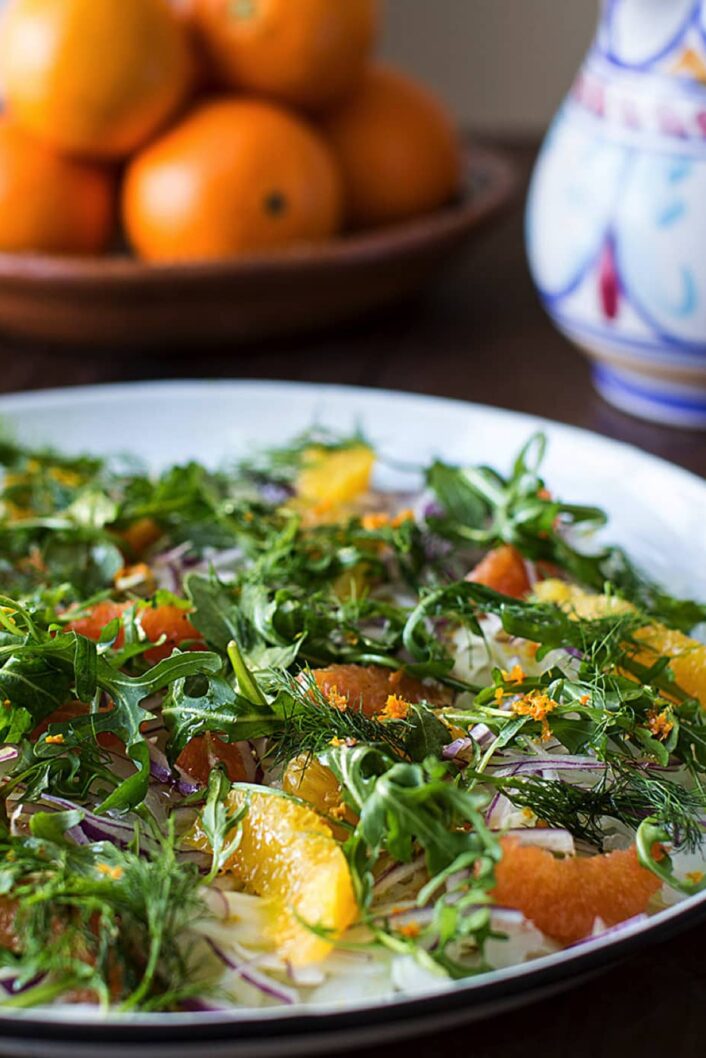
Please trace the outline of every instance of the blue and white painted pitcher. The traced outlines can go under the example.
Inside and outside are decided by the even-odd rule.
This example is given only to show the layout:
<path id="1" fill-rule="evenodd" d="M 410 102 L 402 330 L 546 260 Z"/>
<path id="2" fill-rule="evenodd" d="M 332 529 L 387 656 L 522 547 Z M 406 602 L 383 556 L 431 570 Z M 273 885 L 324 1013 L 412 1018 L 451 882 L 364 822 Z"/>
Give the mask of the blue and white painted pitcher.
<path id="1" fill-rule="evenodd" d="M 706 428 L 706 0 L 605 0 L 598 32 L 584 65 L 547 138 L 531 187 L 527 224 L 530 264 L 544 303 L 559 328 L 593 357 L 595 385 L 608 401 L 635 415 L 675 425 Z"/>

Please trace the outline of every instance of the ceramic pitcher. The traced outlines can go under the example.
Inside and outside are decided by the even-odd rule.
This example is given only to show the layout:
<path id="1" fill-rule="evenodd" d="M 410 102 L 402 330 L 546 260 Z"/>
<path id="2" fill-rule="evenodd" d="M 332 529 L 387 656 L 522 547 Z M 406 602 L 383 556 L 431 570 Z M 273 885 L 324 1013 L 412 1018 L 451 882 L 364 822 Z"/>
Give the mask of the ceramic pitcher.
<path id="1" fill-rule="evenodd" d="M 706 0 L 604 0 L 598 32 L 571 92 L 550 131 L 535 172 L 529 198 L 527 232 L 530 264 L 544 304 L 560 329 L 592 357 L 596 387 L 608 401 L 635 415 L 680 426 L 706 427 Z"/>

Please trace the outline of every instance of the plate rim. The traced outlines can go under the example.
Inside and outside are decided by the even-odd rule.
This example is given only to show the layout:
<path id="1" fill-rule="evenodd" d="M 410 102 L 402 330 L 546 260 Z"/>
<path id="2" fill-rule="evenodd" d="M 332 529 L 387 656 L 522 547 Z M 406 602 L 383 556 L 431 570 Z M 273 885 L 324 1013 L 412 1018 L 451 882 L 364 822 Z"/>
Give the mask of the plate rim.
<path id="1" fill-rule="evenodd" d="M 706 892 L 662 910 L 650 919 L 529 962 L 450 984 L 438 992 L 363 1001 L 342 1008 L 338 1005 L 315 1007 L 254 1009 L 248 1012 L 200 1012 L 127 1015 L 114 1014 L 74 1016 L 69 1008 L 45 1011 L 0 1011 L 0 1035 L 56 1041 L 91 1042 L 108 1027 L 118 1035 L 116 1042 L 160 1043 L 172 1038 L 177 1042 L 188 1028 L 200 1031 L 201 1038 L 216 1041 L 227 1038 L 223 1033 L 239 1032 L 234 1044 L 351 1031 L 375 1024 L 418 1023 L 456 1011 L 467 1003 L 469 1021 L 484 1006 L 531 997 L 538 991 L 563 983 L 568 989 L 586 974 L 607 968 L 634 953 L 706 921 Z M 653 464 L 706 495 L 706 481 L 697 474 L 637 447 L 585 428 L 536 415 L 487 404 L 397 390 L 349 385 L 261 379 L 197 379 L 181 378 L 40 389 L 0 395 L 0 415 L 31 411 L 33 406 L 82 406 L 103 398 L 128 400 L 136 394 L 198 396 L 259 390 L 270 393 L 295 392 L 307 397 L 339 396 L 380 401 L 403 401 L 441 408 L 452 406 L 460 412 L 487 414 L 535 429 L 545 427 L 551 432 L 630 453 L 631 457 Z M 367 1015 L 367 1026 L 360 1026 L 360 1013 Z"/>
<path id="2" fill-rule="evenodd" d="M 141 390 L 156 395 L 162 390 L 186 396 L 192 391 L 200 395 L 210 392 L 245 389 L 278 391 L 282 389 L 338 396 L 355 395 L 393 401 L 416 401 L 424 405 L 452 406 L 461 411 L 492 415 L 525 424 L 529 430 L 547 427 L 553 432 L 627 452 L 633 459 L 659 465 L 661 470 L 681 479 L 688 487 L 706 491 L 706 478 L 664 457 L 650 453 L 634 443 L 621 440 L 588 428 L 530 412 L 518 411 L 504 406 L 407 390 L 342 383 L 322 383 L 297 380 L 258 378 L 203 378 L 187 375 L 176 378 L 152 379 L 46 387 L 0 394 L 0 423 L 5 407 L 9 411 L 27 409 L 38 400 L 57 407 L 75 401 L 86 403 L 107 395 L 114 395 L 126 400 Z"/>

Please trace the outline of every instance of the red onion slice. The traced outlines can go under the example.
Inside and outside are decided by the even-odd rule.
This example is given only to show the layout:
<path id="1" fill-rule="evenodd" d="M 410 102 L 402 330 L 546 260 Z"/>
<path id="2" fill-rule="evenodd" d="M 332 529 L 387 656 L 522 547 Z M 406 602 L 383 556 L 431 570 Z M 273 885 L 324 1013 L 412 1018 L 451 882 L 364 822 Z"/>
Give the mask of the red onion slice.
<path id="1" fill-rule="evenodd" d="M 274 981 L 258 971 L 249 963 L 237 963 L 228 955 L 210 938 L 205 937 L 206 942 L 218 959 L 232 972 L 263 994 L 285 1005 L 291 1005 L 298 1001 L 299 997 L 296 991 Z"/>

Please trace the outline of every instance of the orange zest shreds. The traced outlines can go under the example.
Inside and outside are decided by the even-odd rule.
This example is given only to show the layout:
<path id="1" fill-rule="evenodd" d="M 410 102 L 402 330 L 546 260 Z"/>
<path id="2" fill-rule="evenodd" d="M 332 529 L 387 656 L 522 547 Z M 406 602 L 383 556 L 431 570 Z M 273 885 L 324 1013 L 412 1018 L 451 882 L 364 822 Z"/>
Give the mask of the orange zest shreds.
<path id="1" fill-rule="evenodd" d="M 584 694 L 579 700 L 581 705 L 585 705 L 584 706 L 589 704 L 591 700 L 591 698 L 590 694 Z"/>
<path id="2" fill-rule="evenodd" d="M 415 939 L 421 934 L 421 927 L 419 923 L 415 921 L 411 921 L 398 927 L 397 932 L 408 939 Z"/>
<path id="3" fill-rule="evenodd" d="M 515 683 L 520 684 L 526 680 L 526 674 L 520 665 L 516 664 L 509 672 L 504 670 L 502 672 L 503 681 L 507 683 Z"/>
<path id="4" fill-rule="evenodd" d="M 703 871 L 697 870 L 692 870 L 694 871 L 687 872 L 685 876 L 686 880 L 693 885 L 700 885 L 703 880 L 705 876 Z"/>
<path id="5" fill-rule="evenodd" d="M 501 687 L 496 687 L 494 694 L 494 698 L 497 705 L 500 706 L 502 705 L 508 693 Z"/>
<path id="6" fill-rule="evenodd" d="M 48 744 L 57 745 L 61 745 L 64 743 L 65 739 L 63 734 L 57 734 L 55 735 L 47 735 L 44 741 Z"/>
<path id="7" fill-rule="evenodd" d="M 674 727 L 674 723 L 669 717 L 669 710 L 666 708 L 660 712 L 653 710 L 648 714 L 648 727 L 652 735 L 657 739 L 661 741 L 666 741 Z"/>
<path id="8" fill-rule="evenodd" d="M 519 910 L 544 933 L 563 944 L 571 944 L 590 935 L 597 917 L 611 927 L 646 911 L 651 899 L 661 888 L 660 879 L 639 864 L 635 847 L 602 855 L 558 859 L 549 852 L 534 846 L 524 846 L 515 840 L 506 837 L 502 841 L 503 857 L 496 869 L 496 885 L 492 895 L 497 904 Z"/>
<path id="9" fill-rule="evenodd" d="M 391 520 L 389 514 L 379 513 L 368 513 L 362 517 L 362 528 L 369 532 L 373 532 L 390 524 Z"/>
<path id="10" fill-rule="evenodd" d="M 412 704 L 394 694 L 389 695 L 384 709 L 381 714 L 384 719 L 405 720 L 407 716 Z"/>
<path id="11" fill-rule="evenodd" d="M 489 552 L 468 575 L 467 580 L 484 585 L 502 594 L 522 599 L 530 590 L 531 586 L 523 558 L 517 549 L 509 545 L 503 545 Z"/>
<path id="12" fill-rule="evenodd" d="M 337 688 L 335 685 L 327 692 L 327 701 L 333 708 L 341 712 L 345 712 L 348 708 L 349 703 L 347 697 L 339 693 Z"/>
<path id="13" fill-rule="evenodd" d="M 113 866 L 103 863 L 98 863 L 97 868 L 98 872 L 116 881 L 121 879 L 123 875 L 123 869 L 118 866 Z"/>
<path id="14" fill-rule="evenodd" d="M 407 508 L 394 515 L 388 513 L 378 512 L 371 512 L 363 516 L 362 521 L 362 527 L 367 531 L 372 532 L 385 527 L 397 528 L 406 522 L 410 521 L 414 521 L 414 513 L 411 509 Z"/>
<path id="15" fill-rule="evenodd" d="M 512 708 L 516 715 L 529 717 L 542 724 L 542 738 L 544 742 L 551 738 L 551 730 L 547 719 L 548 715 L 558 707 L 558 703 L 546 694 L 538 691 L 532 691 L 513 702 Z"/>

